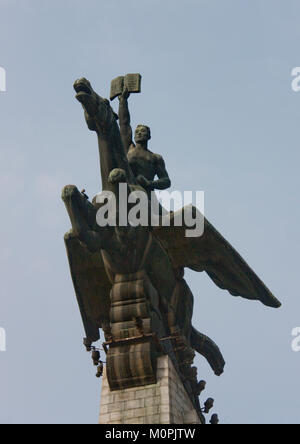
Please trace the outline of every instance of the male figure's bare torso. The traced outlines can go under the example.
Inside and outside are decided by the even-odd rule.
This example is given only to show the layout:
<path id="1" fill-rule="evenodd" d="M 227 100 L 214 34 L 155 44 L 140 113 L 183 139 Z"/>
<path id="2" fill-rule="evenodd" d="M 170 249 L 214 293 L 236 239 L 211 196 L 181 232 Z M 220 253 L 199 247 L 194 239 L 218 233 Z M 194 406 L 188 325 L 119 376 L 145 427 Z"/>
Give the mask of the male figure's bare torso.
<path id="1" fill-rule="evenodd" d="M 150 181 L 153 181 L 162 162 L 162 157 L 159 155 L 154 153 L 149 150 L 145 150 L 138 148 L 133 144 L 131 144 L 128 151 L 127 156 L 129 163 L 134 174 L 137 177 L 141 175 Z"/>

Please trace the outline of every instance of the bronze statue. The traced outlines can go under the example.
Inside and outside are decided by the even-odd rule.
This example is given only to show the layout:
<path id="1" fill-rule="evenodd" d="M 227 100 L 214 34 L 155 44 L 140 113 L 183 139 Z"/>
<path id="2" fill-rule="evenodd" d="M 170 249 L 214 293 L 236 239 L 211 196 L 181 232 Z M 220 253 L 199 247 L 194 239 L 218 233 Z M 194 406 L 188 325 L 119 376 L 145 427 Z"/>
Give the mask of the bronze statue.
<path id="1" fill-rule="evenodd" d="M 86 344 L 99 340 L 99 328 L 103 328 L 108 351 L 106 360 L 108 381 L 113 390 L 156 382 L 156 359 L 161 354 L 168 354 L 182 377 L 184 385 L 193 398 L 196 409 L 200 412 L 198 397 L 200 391 L 195 367 L 191 367 L 195 350 L 206 358 L 217 375 L 222 374 L 225 363 L 220 351 L 214 342 L 192 327 L 193 296 L 184 278 L 184 268 L 206 272 L 216 285 L 229 291 L 232 295 L 260 301 L 269 307 L 279 307 L 280 303 L 270 292 L 242 258 L 205 218 L 203 235 L 198 237 L 185 237 L 186 226 L 139 226 L 114 226 L 100 227 L 96 221 L 96 214 L 99 208 L 96 197 L 91 203 L 75 186 L 68 185 L 64 189 L 62 195 L 72 223 L 72 230 L 65 235 L 65 240 L 73 282 L 86 333 Z M 96 94 L 87 79 L 80 79 L 75 82 L 76 97 L 83 107 L 86 121 L 90 130 L 96 131 L 98 138 L 102 184 L 103 190 L 111 192 L 118 196 L 118 184 L 125 184 L 128 193 L 134 190 L 142 191 L 149 197 L 152 189 L 165 189 L 171 184 L 162 158 L 147 149 L 151 131 L 140 125 L 135 132 L 135 145 L 133 144 L 127 100 L 130 92 L 124 87 L 119 93 L 119 117 L 115 114 L 108 101 Z M 171 223 L 176 217 L 176 213 L 171 213 Z"/>

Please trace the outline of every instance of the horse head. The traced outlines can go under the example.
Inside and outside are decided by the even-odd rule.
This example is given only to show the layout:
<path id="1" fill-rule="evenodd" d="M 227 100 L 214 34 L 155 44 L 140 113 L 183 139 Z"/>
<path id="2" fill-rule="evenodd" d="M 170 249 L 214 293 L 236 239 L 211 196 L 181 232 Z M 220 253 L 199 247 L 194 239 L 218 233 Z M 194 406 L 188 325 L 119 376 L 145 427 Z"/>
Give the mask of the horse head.
<path id="1" fill-rule="evenodd" d="M 91 130 L 103 135 L 107 134 L 111 128 L 118 118 L 117 114 L 112 109 L 108 100 L 104 99 L 95 92 L 92 87 L 90 82 L 85 78 L 80 78 L 74 82 L 74 88 L 76 92 L 76 99 L 81 103 L 84 110 L 84 113 L 88 128 Z"/>

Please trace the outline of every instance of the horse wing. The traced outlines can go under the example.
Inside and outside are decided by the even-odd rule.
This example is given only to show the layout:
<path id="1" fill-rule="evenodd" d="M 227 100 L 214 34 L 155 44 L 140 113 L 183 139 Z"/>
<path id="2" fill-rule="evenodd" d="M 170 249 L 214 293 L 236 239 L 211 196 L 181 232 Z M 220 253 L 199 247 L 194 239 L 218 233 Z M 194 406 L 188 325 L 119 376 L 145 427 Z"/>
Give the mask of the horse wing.
<path id="1" fill-rule="evenodd" d="M 198 237 L 186 237 L 186 230 L 192 228 L 186 226 L 184 223 L 180 226 L 174 226 L 174 220 L 178 216 L 178 212 L 171 214 L 171 225 L 155 227 L 153 231 L 155 235 L 167 252 L 169 256 L 174 268 L 184 267 L 188 267 L 195 271 L 205 271 L 217 286 L 228 291 L 234 296 L 240 296 L 247 299 L 258 300 L 268 306 L 276 308 L 281 305 L 264 284 L 239 254 L 204 217 L 204 231 L 202 235 Z M 199 212 L 194 207 L 195 212 Z M 184 209 L 178 211 L 184 212 Z"/>
<path id="2" fill-rule="evenodd" d="M 72 232 L 68 232 L 64 237 L 71 274 L 72 279 L 77 299 L 86 334 L 87 339 L 93 342 L 97 341 L 100 337 L 99 330 L 102 326 L 103 322 L 109 322 L 110 294 L 111 284 L 106 273 L 100 251 L 95 253 L 90 253 L 87 249 Z"/>

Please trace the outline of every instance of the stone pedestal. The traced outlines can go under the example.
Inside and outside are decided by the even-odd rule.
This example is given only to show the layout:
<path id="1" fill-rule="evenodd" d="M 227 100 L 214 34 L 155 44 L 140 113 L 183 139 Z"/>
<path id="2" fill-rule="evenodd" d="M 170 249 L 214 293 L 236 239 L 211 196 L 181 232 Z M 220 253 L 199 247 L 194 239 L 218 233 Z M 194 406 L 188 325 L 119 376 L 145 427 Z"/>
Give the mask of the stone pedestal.
<path id="1" fill-rule="evenodd" d="M 105 371 L 103 376 L 99 424 L 201 424 L 199 417 L 169 357 L 165 355 L 158 358 L 157 367 L 157 383 L 143 386 L 113 391 L 110 390 Z"/>

